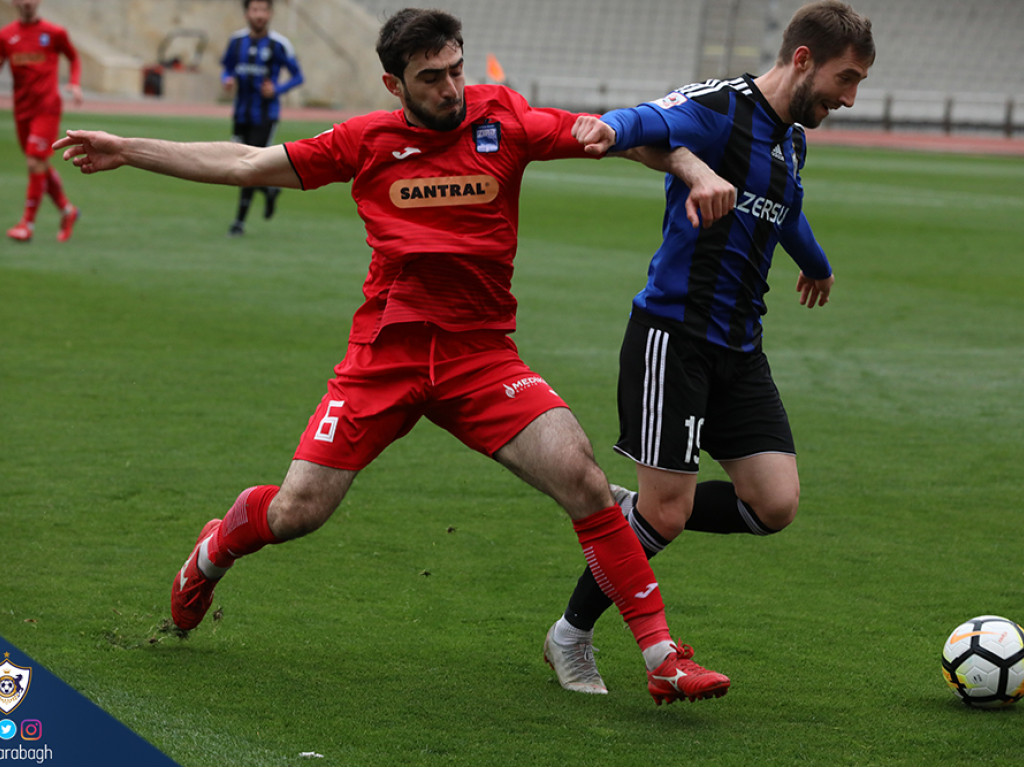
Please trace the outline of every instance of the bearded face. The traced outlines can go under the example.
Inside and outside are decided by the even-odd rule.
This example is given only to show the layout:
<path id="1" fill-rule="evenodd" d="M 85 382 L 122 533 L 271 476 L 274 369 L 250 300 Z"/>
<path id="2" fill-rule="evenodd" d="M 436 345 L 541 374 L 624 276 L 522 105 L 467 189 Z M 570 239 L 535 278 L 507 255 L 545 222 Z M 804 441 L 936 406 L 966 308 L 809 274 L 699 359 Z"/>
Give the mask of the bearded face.
<path id="1" fill-rule="evenodd" d="M 466 116 L 464 63 L 461 46 L 452 42 L 436 53 L 418 52 L 411 57 L 402 78 L 389 74 L 385 75 L 385 82 L 390 91 L 401 100 L 407 120 L 415 125 L 438 131 L 452 131 L 462 124 Z"/>
<path id="2" fill-rule="evenodd" d="M 817 128 L 832 109 L 838 108 L 841 104 L 833 102 L 834 106 L 829 106 L 823 94 L 815 88 L 815 78 L 819 70 L 816 66 L 795 89 L 791 98 L 790 109 L 790 116 L 793 122 L 799 123 L 808 128 Z"/>
<path id="3" fill-rule="evenodd" d="M 412 96 L 407 89 L 404 103 L 407 110 L 412 113 L 423 127 L 438 131 L 448 131 L 456 129 L 464 120 L 466 113 L 466 105 L 462 96 L 449 98 L 440 102 L 435 110 L 425 101 L 421 101 Z"/>
<path id="4" fill-rule="evenodd" d="M 790 98 L 789 113 L 791 122 L 797 122 L 809 128 L 816 128 L 832 110 L 853 106 L 860 82 L 867 76 L 870 63 L 859 59 L 849 48 L 844 54 L 819 64 L 812 62 L 810 68 L 794 88 Z"/>

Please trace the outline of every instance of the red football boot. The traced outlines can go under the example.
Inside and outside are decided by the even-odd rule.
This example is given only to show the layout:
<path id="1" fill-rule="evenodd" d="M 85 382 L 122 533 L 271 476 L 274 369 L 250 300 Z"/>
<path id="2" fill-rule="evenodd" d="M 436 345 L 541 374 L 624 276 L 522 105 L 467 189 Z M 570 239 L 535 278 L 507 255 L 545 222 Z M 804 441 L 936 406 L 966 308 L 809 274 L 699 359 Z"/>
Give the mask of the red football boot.
<path id="1" fill-rule="evenodd" d="M 221 523 L 221 519 L 212 519 L 204 526 L 190 555 L 174 579 L 171 595 L 171 610 L 173 623 L 180 629 L 189 630 L 195 627 L 202 621 L 212 602 L 214 588 L 220 579 L 209 579 L 199 570 L 198 563 L 199 548 L 202 542 L 213 534 Z"/>
<path id="2" fill-rule="evenodd" d="M 33 225 L 23 220 L 13 227 L 7 230 L 7 236 L 13 240 L 25 242 L 29 241 L 33 235 Z"/>
<path id="3" fill-rule="evenodd" d="M 649 690 L 657 705 L 668 703 L 684 697 L 691 701 L 723 696 L 727 693 L 730 683 L 729 677 L 704 668 L 692 660 L 693 650 L 691 646 L 679 644 L 675 653 L 670 654 L 661 665 L 654 670 L 647 673 Z"/>
<path id="4" fill-rule="evenodd" d="M 65 242 L 71 237 L 73 228 L 79 217 L 80 212 L 77 207 L 71 206 L 70 210 L 62 214 L 60 228 L 57 237 L 57 242 Z"/>

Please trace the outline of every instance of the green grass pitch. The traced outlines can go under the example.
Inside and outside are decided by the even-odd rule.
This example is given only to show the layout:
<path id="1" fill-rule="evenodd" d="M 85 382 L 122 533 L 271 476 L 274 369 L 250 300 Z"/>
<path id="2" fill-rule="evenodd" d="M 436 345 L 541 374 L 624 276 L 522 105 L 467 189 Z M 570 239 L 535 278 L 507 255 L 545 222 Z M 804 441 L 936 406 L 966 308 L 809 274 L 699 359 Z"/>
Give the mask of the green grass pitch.
<path id="1" fill-rule="evenodd" d="M 222 615 L 181 640 L 158 631 L 169 615 L 169 585 L 204 521 L 223 513 L 244 486 L 280 482 L 300 433 L 343 349 L 369 256 L 346 186 L 284 194 L 271 223 L 254 210 L 244 239 L 226 237 L 238 193 L 125 170 L 86 179 L 62 163 L 68 192 L 84 213 L 70 243 L 56 244 L 57 214 L 47 201 L 32 244 L 0 243 L 0 529 L 3 539 L 0 633 L 184 765 L 1020 765 L 1024 705 L 998 712 L 968 711 L 944 688 L 938 658 L 947 632 L 972 615 L 992 612 L 1024 620 L 1020 482 L 1024 383 L 1023 160 L 817 147 L 811 134 L 806 211 L 837 272 L 832 304 L 823 310 L 798 307 L 795 265 L 778 252 L 764 340 L 798 440 L 803 490 L 800 515 L 784 534 L 765 539 L 686 534 L 655 562 L 672 630 L 696 648 L 699 662 L 730 675 L 734 685 L 725 699 L 656 708 L 646 692 L 641 656 L 620 618 L 608 614 L 597 628 L 598 661 L 612 694 L 592 698 L 563 692 L 540 656 L 544 633 L 563 608 L 583 561 L 567 517 L 550 501 L 431 425 L 422 424 L 362 473 L 336 516 L 317 534 L 242 560 L 217 590 Z M 617 352 L 628 310 L 659 237 L 662 203 L 659 175 L 620 160 L 535 163 L 524 184 L 517 276 L 520 352 L 574 407 L 612 481 L 631 484 L 631 464 L 613 454 Z M 218 120 L 76 116 L 76 125 L 185 140 L 223 139 L 229 127 Z M 26 177 L 9 114 L 0 114 L 0 207 L 10 227 L 20 214 Z M 280 140 L 309 136 L 327 126 L 286 122 Z"/>

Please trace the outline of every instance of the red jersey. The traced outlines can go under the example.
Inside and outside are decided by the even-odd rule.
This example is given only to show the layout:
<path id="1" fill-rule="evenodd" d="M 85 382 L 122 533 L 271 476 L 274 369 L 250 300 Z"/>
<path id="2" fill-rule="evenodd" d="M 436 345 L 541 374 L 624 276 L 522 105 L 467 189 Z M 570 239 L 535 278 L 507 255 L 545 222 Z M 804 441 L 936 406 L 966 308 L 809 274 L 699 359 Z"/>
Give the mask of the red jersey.
<path id="1" fill-rule="evenodd" d="M 58 84 L 59 59 L 61 55 L 66 56 L 70 63 L 70 82 L 77 86 L 80 82 L 80 62 L 77 52 L 64 29 L 43 19 L 26 24 L 19 20 L 0 29 L 0 67 L 5 60 L 9 61 L 13 77 L 14 92 L 13 97 L 15 118 L 20 120 L 40 114 L 60 114 L 62 105 Z"/>
<path id="2" fill-rule="evenodd" d="M 447 330 L 495 329 L 509 332 L 515 329 L 516 301 L 510 290 L 517 243 L 519 195 L 524 170 L 529 161 L 588 156 L 569 132 L 578 115 L 555 109 L 532 108 L 521 95 L 503 86 L 475 85 L 465 86 L 466 117 L 459 127 L 449 132 L 409 126 L 401 109 L 393 112 L 380 111 L 348 120 L 317 136 L 284 145 L 305 190 L 332 183 L 352 181 L 352 195 L 365 225 L 372 256 L 363 290 L 366 301 L 355 313 L 349 340 L 360 343 L 373 342 L 383 325 L 424 320 Z"/>

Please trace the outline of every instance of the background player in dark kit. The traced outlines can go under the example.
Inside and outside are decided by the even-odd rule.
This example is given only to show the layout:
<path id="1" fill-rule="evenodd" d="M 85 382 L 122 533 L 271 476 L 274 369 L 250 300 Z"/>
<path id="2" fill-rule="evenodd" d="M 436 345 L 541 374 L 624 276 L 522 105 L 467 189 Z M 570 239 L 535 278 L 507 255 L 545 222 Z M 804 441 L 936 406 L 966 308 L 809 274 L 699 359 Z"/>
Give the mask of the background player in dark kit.
<path id="1" fill-rule="evenodd" d="M 222 80 L 225 90 L 234 92 L 233 128 L 232 139 L 237 142 L 262 147 L 271 145 L 280 116 L 280 96 L 301 84 L 304 79 L 294 48 L 287 38 L 269 28 L 273 13 L 273 0 L 243 0 L 247 27 L 232 35 L 221 61 L 223 69 Z M 256 188 L 246 186 L 240 190 L 236 216 L 228 233 L 235 236 L 244 234 L 244 225 Z M 265 195 L 264 219 L 273 217 L 280 187 L 258 187 Z M 279 82 L 281 69 L 287 70 L 290 79 Z"/>

